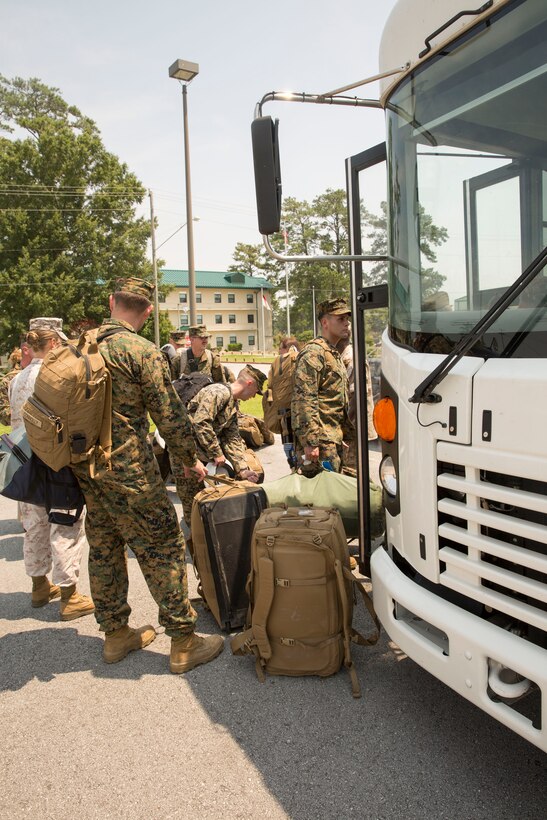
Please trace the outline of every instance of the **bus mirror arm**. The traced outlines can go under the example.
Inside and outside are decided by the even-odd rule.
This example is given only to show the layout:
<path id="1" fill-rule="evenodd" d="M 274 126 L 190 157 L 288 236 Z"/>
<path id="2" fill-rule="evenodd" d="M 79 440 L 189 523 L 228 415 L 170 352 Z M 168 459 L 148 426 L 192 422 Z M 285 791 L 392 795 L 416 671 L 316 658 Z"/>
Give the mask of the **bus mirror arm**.
<path id="1" fill-rule="evenodd" d="M 263 241 L 266 249 L 269 255 L 278 261 L 291 263 L 294 262 L 309 262 L 324 261 L 328 262 L 343 261 L 366 261 L 377 262 L 392 261 L 400 264 L 401 262 L 394 257 L 385 254 L 381 255 L 352 255 L 348 254 L 344 255 L 294 255 L 290 256 L 277 253 L 270 243 L 269 236 L 263 234 Z"/>
<path id="2" fill-rule="evenodd" d="M 502 295 L 469 332 L 460 341 L 431 374 L 419 384 L 409 402 L 414 403 L 428 403 L 440 401 L 441 397 L 432 399 L 434 389 L 446 376 L 463 356 L 479 341 L 482 336 L 539 273 L 547 263 L 547 247 L 545 247 L 530 264 L 516 281 Z"/>

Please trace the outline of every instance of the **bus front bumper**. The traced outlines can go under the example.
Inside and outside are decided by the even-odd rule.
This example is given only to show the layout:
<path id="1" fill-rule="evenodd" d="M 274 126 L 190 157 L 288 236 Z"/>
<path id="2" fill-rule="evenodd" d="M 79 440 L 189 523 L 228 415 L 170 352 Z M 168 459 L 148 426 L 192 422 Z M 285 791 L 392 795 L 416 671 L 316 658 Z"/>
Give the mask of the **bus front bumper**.
<path id="1" fill-rule="evenodd" d="M 384 549 L 379 547 L 373 554 L 371 560 L 371 574 L 375 609 L 390 638 L 411 658 L 426 670 L 487 713 L 547 753 L 547 651 L 512 633 L 488 622 L 443 599 L 420 586 L 401 572 Z M 518 712 L 508 703 L 497 700 L 489 692 L 488 679 L 491 666 L 497 663 L 509 668 L 536 684 L 541 694 L 541 712 L 543 728 L 535 728 L 530 720 Z"/>

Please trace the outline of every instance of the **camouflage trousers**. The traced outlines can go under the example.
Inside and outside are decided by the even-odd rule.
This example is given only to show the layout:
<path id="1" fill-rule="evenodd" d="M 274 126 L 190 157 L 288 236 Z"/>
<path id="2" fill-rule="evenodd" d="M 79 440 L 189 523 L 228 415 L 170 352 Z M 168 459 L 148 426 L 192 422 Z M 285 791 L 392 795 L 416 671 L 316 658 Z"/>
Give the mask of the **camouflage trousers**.
<path id="1" fill-rule="evenodd" d="M 87 511 L 86 532 L 90 547 L 89 556 L 89 572 L 91 593 L 95 604 L 95 616 L 102 631 L 108 632 L 127 624 L 131 610 L 128 601 L 128 578 L 126 545 L 132 550 L 138 562 L 151 594 L 159 608 L 159 621 L 168 636 L 175 637 L 192 631 L 198 616 L 189 601 L 185 557 L 185 545 L 176 514 L 159 474 L 150 481 L 146 490 L 117 485 L 113 480 L 94 479 L 77 474 L 86 499 Z"/>
<path id="2" fill-rule="evenodd" d="M 67 526 L 49 523 L 48 514 L 44 508 L 32 504 L 21 502 L 19 506 L 22 524 L 25 530 L 23 545 L 23 551 L 25 570 L 28 576 L 33 577 L 46 576 L 53 568 L 52 579 L 53 583 L 62 587 L 76 585 L 79 578 L 81 559 L 86 540 L 84 530 L 84 513 L 73 526 Z"/>
<path id="3" fill-rule="evenodd" d="M 321 462 L 330 462 L 334 472 L 341 472 L 342 466 L 342 445 L 328 442 L 322 442 L 319 446 L 319 460 L 308 464 L 304 464 L 304 452 L 303 448 L 297 440 L 296 451 L 299 468 L 305 477 L 312 478 L 324 469 Z"/>

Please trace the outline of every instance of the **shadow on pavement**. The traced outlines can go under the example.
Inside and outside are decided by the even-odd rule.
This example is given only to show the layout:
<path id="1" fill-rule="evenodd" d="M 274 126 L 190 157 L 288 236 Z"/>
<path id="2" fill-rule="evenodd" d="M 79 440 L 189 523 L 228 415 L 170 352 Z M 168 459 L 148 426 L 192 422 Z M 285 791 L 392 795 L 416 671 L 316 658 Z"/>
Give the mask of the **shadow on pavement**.
<path id="1" fill-rule="evenodd" d="M 424 791 L 427 806 L 437 805 L 436 817 L 509 820 L 544 817 L 544 782 L 547 761 L 542 753 L 454 693 L 407 658 L 393 651 L 385 634 L 378 645 L 371 649 L 356 646 L 353 655 L 362 688 L 362 699 L 353 700 L 346 671 L 329 678 L 267 677 L 263 685 L 257 680 L 252 657 L 232 657 L 228 636 L 223 655 L 216 661 L 185 676 L 210 719 L 230 733 L 259 772 L 264 783 L 289 817 L 310 818 L 360 817 L 365 818 L 424 818 Z M 198 630 L 216 631 L 211 617 L 200 608 Z M 364 633 L 368 624 L 355 624 Z"/>
<path id="2" fill-rule="evenodd" d="M 42 628 L 9 634 L 0 639 L 0 691 L 17 691 L 34 679 L 44 682 L 50 681 L 62 674 L 89 671 L 97 678 L 137 680 L 146 675 L 168 674 L 168 656 L 149 647 L 142 651 L 132 653 L 125 659 L 115 664 L 105 664 L 102 659 L 103 637 L 98 634 L 92 637 L 81 634 L 73 627 L 64 624 L 62 628 Z"/>
<path id="3" fill-rule="evenodd" d="M 24 531 L 22 526 L 18 519 L 8 519 L 6 520 L 0 520 L 0 536 L 6 535 L 17 534 L 22 534 Z"/>
<path id="4" fill-rule="evenodd" d="M 14 536 L 16 537 L 4 538 L 0 541 L 0 560 L 13 561 L 20 561 L 23 557 L 23 540 L 22 536 Z"/>

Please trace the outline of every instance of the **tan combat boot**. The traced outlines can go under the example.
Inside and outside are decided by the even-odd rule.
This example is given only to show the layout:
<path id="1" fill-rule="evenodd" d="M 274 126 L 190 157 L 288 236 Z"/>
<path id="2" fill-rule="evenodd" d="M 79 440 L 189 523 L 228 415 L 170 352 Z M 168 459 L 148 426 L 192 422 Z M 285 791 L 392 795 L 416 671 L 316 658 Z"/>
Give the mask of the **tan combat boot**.
<path id="1" fill-rule="evenodd" d="M 224 638 L 215 635 L 204 637 L 193 632 L 172 639 L 170 657 L 170 671 L 176 674 L 184 673 L 201 664 L 205 664 L 217 657 L 222 651 L 224 647 Z"/>
<path id="2" fill-rule="evenodd" d="M 51 584 L 46 576 L 32 577 L 32 586 L 31 605 L 35 608 L 44 606 L 51 601 L 60 597 L 61 591 L 60 587 L 55 585 Z"/>
<path id="3" fill-rule="evenodd" d="M 60 617 L 62 621 L 68 621 L 94 613 L 95 607 L 91 597 L 80 594 L 74 584 L 70 586 L 61 588 Z"/>
<path id="4" fill-rule="evenodd" d="M 118 629 L 106 633 L 103 654 L 103 658 L 106 663 L 114 663 L 123 659 L 129 652 L 141 649 L 147 646 L 156 639 L 156 633 L 154 627 L 150 625 L 143 626 L 137 629 L 132 629 L 127 624 Z"/>

